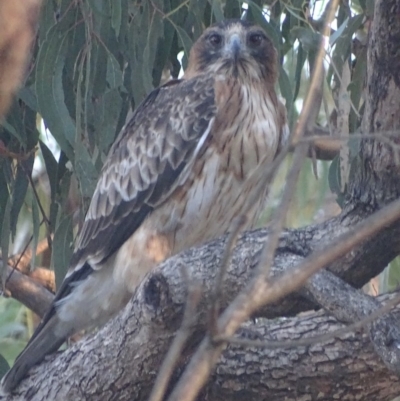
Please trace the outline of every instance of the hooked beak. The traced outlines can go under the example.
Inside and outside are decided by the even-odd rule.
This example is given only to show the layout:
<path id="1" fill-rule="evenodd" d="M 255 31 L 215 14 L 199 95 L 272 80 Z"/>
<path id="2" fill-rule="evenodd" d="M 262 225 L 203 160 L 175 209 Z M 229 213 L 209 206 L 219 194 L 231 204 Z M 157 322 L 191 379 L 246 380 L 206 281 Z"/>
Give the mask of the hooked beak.
<path id="1" fill-rule="evenodd" d="M 237 60 L 240 52 L 241 51 L 242 43 L 240 38 L 238 34 L 233 34 L 230 39 L 225 48 L 226 52 L 232 57 L 232 55 L 236 63 Z"/>

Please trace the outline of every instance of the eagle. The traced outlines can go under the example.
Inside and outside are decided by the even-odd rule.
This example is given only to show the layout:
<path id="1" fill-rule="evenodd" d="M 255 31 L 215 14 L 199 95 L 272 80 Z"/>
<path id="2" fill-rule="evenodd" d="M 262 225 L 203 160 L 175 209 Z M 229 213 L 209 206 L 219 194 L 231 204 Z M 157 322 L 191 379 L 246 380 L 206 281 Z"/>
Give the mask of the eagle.
<path id="1" fill-rule="evenodd" d="M 274 90 L 277 79 L 277 51 L 262 28 L 244 20 L 226 20 L 205 30 L 192 47 L 187 68 L 182 79 L 173 79 L 152 91 L 137 108 L 114 142 L 105 161 L 70 262 L 70 268 L 49 309 L 27 345 L 3 380 L 3 389 L 8 392 L 15 388 L 31 367 L 41 361 L 46 354 L 53 352 L 71 335 L 84 329 L 101 326 L 124 307 L 145 275 L 159 263 L 172 255 L 225 234 L 232 228 L 236 216 L 247 213 L 248 228 L 254 225 L 265 204 L 266 190 L 249 210 L 247 201 L 257 189 L 267 169 L 288 137 L 285 109 Z"/>

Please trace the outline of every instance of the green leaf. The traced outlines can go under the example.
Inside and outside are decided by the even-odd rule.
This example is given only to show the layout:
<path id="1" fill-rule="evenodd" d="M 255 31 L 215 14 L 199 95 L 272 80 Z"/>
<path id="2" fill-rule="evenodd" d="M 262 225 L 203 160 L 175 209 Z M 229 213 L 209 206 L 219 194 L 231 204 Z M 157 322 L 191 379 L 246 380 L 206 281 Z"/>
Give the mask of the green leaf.
<path id="1" fill-rule="evenodd" d="M 366 72 L 367 62 L 367 47 L 364 47 L 358 56 L 354 67 L 352 73 L 352 80 L 348 88 L 349 92 L 350 90 L 351 101 L 355 108 L 360 112 L 360 102 L 364 88 Z M 349 120 L 350 128 L 350 132 L 355 132 L 358 127 L 359 123 L 359 119 L 353 109 L 351 109 Z"/>
<path id="2" fill-rule="evenodd" d="M 159 41 L 158 45 L 158 49 L 156 53 L 156 57 L 153 70 L 153 83 L 155 87 L 159 86 L 163 71 L 167 64 L 172 50 L 172 46 L 175 34 L 175 30 L 174 27 L 169 20 L 164 20 L 164 31 L 163 38 Z M 168 10 L 164 10 L 167 12 Z"/>
<path id="3" fill-rule="evenodd" d="M 46 124 L 62 149 L 72 162 L 74 158 L 73 146 L 75 142 L 75 125 L 70 115 L 65 102 L 63 84 L 63 72 L 69 39 L 75 32 L 71 29 L 66 29 L 71 21 L 73 22 L 74 15 L 73 11 L 69 11 L 60 22 L 51 28 L 40 48 L 37 61 L 35 87 L 39 110 Z"/>
<path id="4" fill-rule="evenodd" d="M 91 198 L 95 188 L 98 176 L 98 173 L 94 166 L 94 165 L 88 152 L 84 145 L 78 143 L 76 148 L 75 171 L 79 184 L 81 193 L 84 198 Z"/>
<path id="5" fill-rule="evenodd" d="M 261 26 L 266 32 L 273 43 L 278 52 L 281 53 L 281 47 L 282 39 L 280 34 L 273 26 L 270 22 L 265 19 L 262 8 L 257 4 L 253 1 L 249 1 L 249 10 L 251 10 L 251 14 L 254 20 L 254 22 Z"/>
<path id="6" fill-rule="evenodd" d="M 20 162 L 17 168 L 17 172 L 13 186 L 12 197 L 12 202 L 10 214 L 10 228 L 12 237 L 14 237 L 16 233 L 16 228 L 19 214 L 25 199 L 29 183 L 28 179 L 27 174 L 31 174 L 34 160 L 33 154 L 28 160 Z"/>
<path id="7" fill-rule="evenodd" d="M 93 115 L 98 117 L 94 122 L 96 136 L 98 139 L 98 147 L 100 151 L 106 153 L 108 150 L 116 135 L 116 128 L 118 125 L 119 118 L 122 105 L 122 99 L 118 90 L 114 89 L 106 93 L 93 104 Z"/>
<path id="8" fill-rule="evenodd" d="M 13 126 L 5 120 L 1 122 L 1 124 L 5 130 L 15 137 L 21 144 L 23 146 L 25 146 L 25 138 L 22 138 L 17 131 L 14 126 Z"/>
<path id="9" fill-rule="evenodd" d="M 47 173 L 49 181 L 51 193 L 51 199 L 54 200 L 56 195 L 57 189 L 57 173 L 58 165 L 56 160 L 53 154 L 44 142 L 39 141 L 40 148 L 41 150 Z"/>
<path id="10" fill-rule="evenodd" d="M 304 50 L 309 53 L 318 49 L 320 42 L 322 37 L 320 33 L 312 31 L 310 28 L 302 27 L 295 27 L 291 30 L 291 34 L 300 41 L 302 45 Z"/>
<path id="11" fill-rule="evenodd" d="M 65 276 L 68 269 L 70 259 L 72 255 L 72 245 L 73 239 L 72 224 L 72 220 L 71 216 L 64 216 L 60 222 L 55 232 L 53 241 L 52 256 L 52 261 L 51 263 L 55 273 L 56 284 L 56 288 L 59 288 Z"/>
<path id="12" fill-rule="evenodd" d="M 1 228 L 1 248 L 3 264 L 4 267 L 7 266 L 8 260 L 9 247 L 10 239 L 10 220 L 11 202 L 10 198 L 8 198 L 5 209 L 4 216 Z M 4 274 L 2 274 L 3 280 L 4 278 Z M 4 273 L 5 269 L 4 271 L 1 273 Z"/>
<path id="13" fill-rule="evenodd" d="M 223 9 L 223 5 L 221 0 L 212 0 L 212 11 L 215 18 L 215 21 L 218 22 L 222 21 L 224 18 Z"/>
<path id="14" fill-rule="evenodd" d="M 306 59 L 302 44 L 300 43 L 298 48 L 297 55 L 295 74 L 294 76 L 295 86 L 293 97 L 293 101 L 295 101 L 296 100 L 299 93 L 301 82 L 302 73 L 304 65 Z"/>
<path id="15" fill-rule="evenodd" d="M 112 53 L 108 53 L 107 64 L 107 70 L 106 79 L 109 85 L 109 89 L 119 88 L 123 87 L 123 74 L 120 66 L 117 60 Z"/>
<path id="16" fill-rule="evenodd" d="M 146 87 L 153 90 L 153 80 L 152 71 L 154 67 L 154 63 L 156 58 L 156 53 L 158 46 L 159 39 L 163 37 L 164 31 L 164 26 L 161 15 L 157 12 L 153 11 L 153 12 L 148 28 L 148 34 L 145 48 L 143 54 L 143 63 L 144 61 L 142 76 L 143 74 L 143 79 L 147 82 Z"/>
<path id="17" fill-rule="evenodd" d="M 36 98 L 35 93 L 33 88 L 29 87 L 24 87 L 23 89 L 22 87 L 18 94 L 19 98 L 29 107 L 34 111 L 38 111 L 37 99 Z"/>
<path id="18" fill-rule="evenodd" d="M 11 134 L 15 137 L 23 148 L 27 149 L 27 137 L 24 124 L 23 123 L 23 117 L 20 105 L 16 99 L 12 104 L 11 108 L 8 113 L 6 120 L 2 122 L 3 127 Z"/>
<path id="19" fill-rule="evenodd" d="M 7 361 L 1 353 L 0 356 L 0 380 L 5 374 L 10 368 L 10 367 Z"/>
<path id="20" fill-rule="evenodd" d="M 226 0 L 224 8 L 224 15 L 226 19 L 236 18 L 240 18 L 242 13 L 242 6 L 240 1 L 236 0 Z"/>
<path id="21" fill-rule="evenodd" d="M 338 38 L 342 35 L 348 23 L 349 19 L 350 18 L 346 18 L 345 20 L 337 30 L 330 36 L 329 41 L 330 46 L 333 46 L 336 42 Z"/>
<path id="22" fill-rule="evenodd" d="M 335 46 L 332 57 L 332 61 L 335 65 L 338 71 L 338 74 L 341 75 L 342 70 L 341 66 L 342 66 L 345 60 L 347 60 L 350 54 L 350 48 L 352 40 L 352 36 L 361 25 L 364 17 L 363 15 L 356 15 L 356 16 L 349 18 L 344 30 L 341 35 L 337 38 L 335 42 Z M 328 83 L 331 78 L 334 71 L 332 67 L 330 67 L 327 76 Z"/>
<path id="23" fill-rule="evenodd" d="M 107 79 L 106 81 L 107 74 L 108 60 L 108 56 L 106 50 L 103 45 L 96 43 L 91 47 L 90 56 L 90 64 L 91 66 L 90 70 L 86 69 L 85 87 L 86 85 L 85 103 L 87 102 L 88 98 L 87 94 L 91 91 L 92 97 L 97 97 L 103 94 L 106 89 Z M 93 82 L 90 80 L 93 79 Z"/>
<path id="24" fill-rule="evenodd" d="M 32 271 L 35 267 L 36 259 L 37 246 L 39 241 L 40 219 L 39 214 L 39 209 L 36 197 L 34 195 L 32 198 L 32 215 L 33 231 L 32 252 L 31 267 Z"/>
<path id="25" fill-rule="evenodd" d="M 9 197 L 9 191 L 6 178 L 5 179 L 4 168 L 4 164 L 7 163 L 11 163 L 7 160 L 3 160 L 0 164 L 0 217 L 0 227 L 4 226 L 3 225 L 3 220 L 5 213 L 6 208 Z"/>
<path id="26" fill-rule="evenodd" d="M 186 32 L 185 30 L 178 26 L 175 26 L 176 31 L 180 42 L 183 47 L 186 58 L 186 60 L 182 60 L 184 70 L 187 66 L 187 60 L 189 56 L 191 47 L 192 47 L 193 43 L 189 36 Z"/>
<path id="27" fill-rule="evenodd" d="M 293 98 L 292 85 L 286 72 L 282 67 L 283 66 L 279 66 L 279 85 L 281 93 L 285 100 L 287 112 L 290 127 L 292 125 L 291 123 L 293 112 Z"/>
<path id="28" fill-rule="evenodd" d="M 111 7 L 111 25 L 115 32 L 116 37 L 118 37 L 120 32 L 122 17 L 122 7 L 121 0 L 112 0 L 110 1 Z"/>

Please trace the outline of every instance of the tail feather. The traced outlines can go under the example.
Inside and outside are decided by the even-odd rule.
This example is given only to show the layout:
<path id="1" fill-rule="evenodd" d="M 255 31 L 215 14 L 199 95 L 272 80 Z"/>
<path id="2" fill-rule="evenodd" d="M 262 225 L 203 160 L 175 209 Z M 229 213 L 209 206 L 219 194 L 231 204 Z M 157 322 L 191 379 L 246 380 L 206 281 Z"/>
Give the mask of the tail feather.
<path id="1" fill-rule="evenodd" d="M 60 322 L 56 313 L 46 322 L 46 324 L 30 342 L 21 354 L 17 358 L 13 366 L 5 376 L 2 381 L 3 390 L 8 393 L 12 391 L 26 375 L 30 368 L 41 361 L 46 355 L 55 351 L 59 348 L 66 339 L 67 335 L 63 336 L 56 333 L 60 331 L 56 329 Z"/>

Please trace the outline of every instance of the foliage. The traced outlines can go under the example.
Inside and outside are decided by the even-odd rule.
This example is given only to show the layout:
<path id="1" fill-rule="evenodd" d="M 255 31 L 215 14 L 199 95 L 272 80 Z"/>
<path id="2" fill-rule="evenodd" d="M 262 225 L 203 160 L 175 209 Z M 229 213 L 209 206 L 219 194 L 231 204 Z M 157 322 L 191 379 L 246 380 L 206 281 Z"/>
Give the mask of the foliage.
<path id="1" fill-rule="evenodd" d="M 179 76 L 192 44 L 207 26 L 224 18 L 243 18 L 255 21 L 266 30 L 278 50 L 280 63 L 279 90 L 285 100 L 290 124 L 294 124 L 307 86 L 310 70 L 321 35 L 326 1 L 283 0 L 275 1 L 195 0 L 46 0 L 43 7 L 38 32 L 25 82 L 0 130 L 0 203 L 1 251 L 4 260 L 32 235 L 33 249 L 42 238 L 52 238 L 51 263 L 59 283 L 65 274 L 75 234 L 88 204 L 103 162 L 111 143 L 123 125 L 128 111 L 136 107 L 152 89 L 166 79 Z M 347 64 L 353 73 L 347 89 L 352 106 L 349 118 L 350 132 L 358 130 L 361 115 L 366 56 L 362 38 L 366 33 L 368 19 L 372 12 L 373 2 L 366 0 L 341 3 L 329 41 L 329 53 L 323 104 L 318 122 L 325 125 L 331 120 L 331 110 L 341 101 L 337 96 L 342 76 L 343 65 Z M 289 225 L 307 224 L 324 204 L 329 174 L 331 189 L 340 196 L 343 192 L 338 158 L 329 172 L 327 164 L 320 164 L 320 182 L 315 181 L 310 164 L 305 165 L 288 221 Z M 0 343 L 11 337 L 10 333 L 21 324 L 21 311 L 8 304 L 11 317 L 0 312 Z M 58 151 L 51 150 L 50 131 L 57 143 Z M 279 196 L 279 180 L 270 204 Z M 9 362 L 15 352 L 4 353 Z M 354 44 L 355 37 L 360 38 L 358 48 Z M 25 229 L 27 218 L 30 222 L 30 229 Z M 11 338 L 20 338 L 14 331 Z M 42 262 L 37 258 L 32 265 Z"/>

